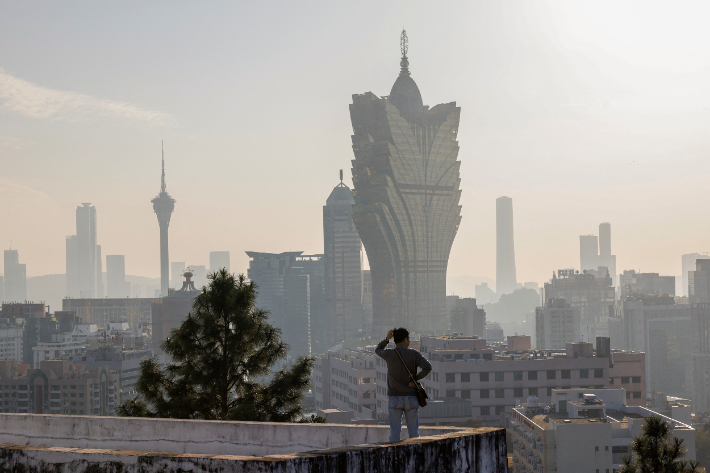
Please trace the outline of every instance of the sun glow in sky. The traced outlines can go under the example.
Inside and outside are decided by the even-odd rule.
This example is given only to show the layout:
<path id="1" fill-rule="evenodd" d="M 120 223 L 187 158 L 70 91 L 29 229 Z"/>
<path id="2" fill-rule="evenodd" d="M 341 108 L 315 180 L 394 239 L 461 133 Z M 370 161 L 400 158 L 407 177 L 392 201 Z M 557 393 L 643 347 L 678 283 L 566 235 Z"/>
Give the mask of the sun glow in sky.
<path id="1" fill-rule="evenodd" d="M 710 251 L 707 186 L 710 175 L 710 35 L 706 26 L 710 5 L 704 2 L 659 2 L 517 1 L 492 0 L 449 2 L 31 2 L 0 2 L 0 243 L 18 249 L 29 275 L 64 273 L 64 237 L 74 233 L 74 211 L 81 202 L 92 202 L 98 213 L 98 237 L 104 255 L 125 254 L 128 274 L 159 276 L 158 225 L 150 201 L 160 189 L 160 142 L 164 139 L 168 190 L 177 201 L 170 227 L 171 260 L 208 265 L 209 251 L 230 250 L 234 271 L 246 271 L 246 250 L 322 252 L 322 208 L 343 167 L 349 184 L 352 132 L 348 108 L 353 93 L 387 94 L 399 71 L 399 34 L 403 25 L 408 30 L 410 69 L 427 105 L 455 101 L 462 109 L 459 134 L 463 220 L 451 254 L 448 274 L 495 277 L 495 197 L 513 197 L 518 280 L 544 282 L 555 268 L 579 267 L 579 234 L 596 233 L 599 222 L 612 223 L 612 252 L 617 255 L 617 267 L 680 276 L 680 254 Z"/>

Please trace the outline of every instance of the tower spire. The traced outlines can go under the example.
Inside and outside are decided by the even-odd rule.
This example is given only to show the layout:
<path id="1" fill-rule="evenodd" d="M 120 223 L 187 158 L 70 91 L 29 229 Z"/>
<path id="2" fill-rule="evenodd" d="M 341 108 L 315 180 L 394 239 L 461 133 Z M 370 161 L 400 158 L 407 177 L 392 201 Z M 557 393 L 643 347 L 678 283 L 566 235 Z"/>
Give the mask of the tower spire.
<path id="1" fill-rule="evenodd" d="M 164 151 L 163 140 L 161 140 L 161 145 L 162 165 L 161 188 L 161 193 L 166 193 L 165 173 L 164 162 Z"/>
<path id="2" fill-rule="evenodd" d="M 400 64 L 401 68 L 400 75 L 410 75 L 410 72 L 408 68 L 409 62 L 407 57 L 408 47 L 408 39 L 407 35 L 406 30 L 403 29 L 401 35 L 400 42 L 400 46 L 402 57 Z"/>

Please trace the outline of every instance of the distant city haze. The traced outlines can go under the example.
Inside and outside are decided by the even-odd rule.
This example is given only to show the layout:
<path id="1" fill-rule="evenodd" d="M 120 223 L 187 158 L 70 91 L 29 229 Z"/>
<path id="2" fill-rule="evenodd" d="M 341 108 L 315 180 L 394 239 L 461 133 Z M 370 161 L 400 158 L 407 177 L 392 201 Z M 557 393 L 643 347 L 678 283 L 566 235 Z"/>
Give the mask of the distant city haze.
<path id="1" fill-rule="evenodd" d="M 230 251 L 232 271 L 247 272 L 247 251 L 323 253 L 323 205 L 344 168 L 345 182 L 351 189 L 352 127 L 348 108 L 354 92 L 387 95 L 399 70 L 399 36 L 404 25 L 409 35 L 409 67 L 428 106 L 455 101 L 462 111 L 459 131 L 462 219 L 448 262 L 449 281 L 496 280 L 496 197 L 509 196 L 514 202 L 516 282 L 545 282 L 556 269 L 579 267 L 581 235 L 598 235 L 600 222 L 610 222 L 617 274 L 626 269 L 681 276 L 681 254 L 710 252 L 707 183 L 710 172 L 710 36 L 706 34 L 710 3 L 692 2 L 680 7 L 666 2 L 496 1 L 470 2 L 352 2 L 245 3 L 133 2 L 110 3 L 2 2 L 0 12 L 0 248 L 17 250 L 28 276 L 65 273 L 66 237 L 76 234 L 76 207 L 89 202 L 96 210 L 96 239 L 103 255 L 125 255 L 125 275 L 160 278 L 159 226 L 151 201 L 160 191 L 162 139 L 164 143 L 167 189 L 176 202 L 170 222 L 170 261 L 211 268 L 210 251 Z"/>

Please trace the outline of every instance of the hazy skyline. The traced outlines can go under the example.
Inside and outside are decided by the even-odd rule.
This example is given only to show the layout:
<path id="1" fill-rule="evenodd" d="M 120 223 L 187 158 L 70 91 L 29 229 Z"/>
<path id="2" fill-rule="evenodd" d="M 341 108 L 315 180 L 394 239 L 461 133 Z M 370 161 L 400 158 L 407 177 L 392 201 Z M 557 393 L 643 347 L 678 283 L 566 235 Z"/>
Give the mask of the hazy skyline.
<path id="1" fill-rule="evenodd" d="M 75 208 L 84 201 L 96 206 L 98 242 L 104 255 L 125 254 L 127 274 L 156 277 L 160 274 L 158 224 L 150 202 L 160 191 L 160 140 L 165 140 L 167 190 L 176 201 L 170 225 L 170 260 L 209 265 L 209 251 L 229 250 L 234 272 L 247 272 L 247 251 L 323 253 L 322 207 L 344 167 L 346 184 L 351 185 L 350 95 L 368 90 L 386 96 L 399 72 L 399 35 L 403 25 L 408 31 L 410 69 L 428 106 L 455 100 L 462 109 L 459 133 L 463 219 L 449 260 L 449 277 L 472 275 L 495 278 L 495 199 L 503 194 L 514 199 L 517 281 L 546 281 L 554 270 L 579 265 L 579 235 L 596 234 L 599 223 L 610 221 L 618 273 L 627 268 L 680 276 L 682 253 L 710 251 L 710 224 L 703 211 L 710 144 L 710 39 L 704 25 L 710 6 L 697 1 L 679 6 L 662 2 L 511 2 L 497 1 L 437 3 L 419 2 L 358 2 L 257 4 L 164 2 L 93 3 L 89 2 L 0 2 L 0 211 L 0 247 L 18 249 L 29 276 L 65 272 L 65 236 L 75 233 Z"/>

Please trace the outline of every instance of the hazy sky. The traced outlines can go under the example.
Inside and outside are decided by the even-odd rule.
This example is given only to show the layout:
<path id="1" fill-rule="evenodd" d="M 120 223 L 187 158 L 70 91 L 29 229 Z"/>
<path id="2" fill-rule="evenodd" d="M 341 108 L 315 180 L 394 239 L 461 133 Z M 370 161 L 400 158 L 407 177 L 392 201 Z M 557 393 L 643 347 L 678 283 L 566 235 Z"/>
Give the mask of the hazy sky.
<path id="1" fill-rule="evenodd" d="M 245 250 L 323 252 L 322 207 L 342 167 L 350 185 L 351 127 L 348 106 L 354 93 L 388 94 L 399 70 L 399 35 L 403 25 L 409 33 L 410 69 L 427 105 L 456 101 L 462 109 L 459 133 L 463 219 L 449 262 L 449 275 L 495 276 L 495 198 L 503 194 L 513 198 L 518 281 L 545 281 L 554 269 L 579 266 L 579 234 L 596 233 L 599 222 L 610 221 L 618 271 L 632 268 L 679 276 L 681 253 L 710 251 L 708 210 L 710 166 L 710 6 L 707 2 L 471 1 L 454 2 L 408 1 L 307 2 L 0 1 L 0 246 L 17 248 L 30 276 L 65 272 L 65 236 L 75 233 L 75 207 L 84 201 L 96 205 L 102 254 L 125 254 L 128 274 L 159 276 L 158 225 L 150 201 L 159 191 L 161 139 L 165 141 L 167 189 L 177 201 L 170 227 L 170 260 L 209 265 L 209 251 L 230 250 L 234 271 L 246 271 Z"/>

